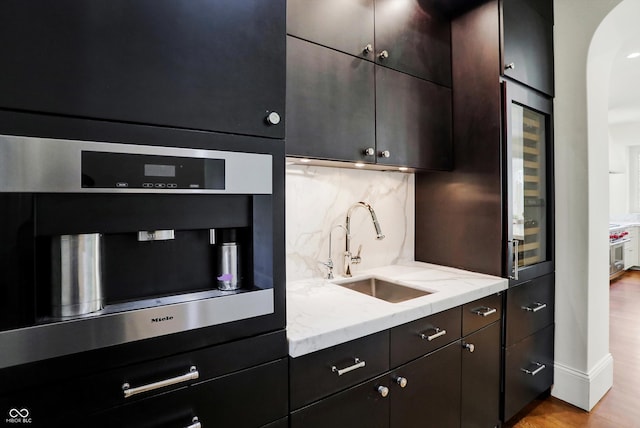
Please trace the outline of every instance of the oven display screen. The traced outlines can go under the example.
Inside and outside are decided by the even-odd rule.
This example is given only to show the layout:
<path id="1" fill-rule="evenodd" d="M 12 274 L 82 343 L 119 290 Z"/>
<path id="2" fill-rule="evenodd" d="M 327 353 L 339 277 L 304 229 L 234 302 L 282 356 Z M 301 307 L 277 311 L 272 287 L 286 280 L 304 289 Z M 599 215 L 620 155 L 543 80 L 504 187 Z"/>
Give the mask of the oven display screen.
<path id="1" fill-rule="evenodd" d="M 170 165 L 148 164 L 144 164 L 144 175 L 147 177 L 176 177 L 176 170 L 175 165 Z"/>

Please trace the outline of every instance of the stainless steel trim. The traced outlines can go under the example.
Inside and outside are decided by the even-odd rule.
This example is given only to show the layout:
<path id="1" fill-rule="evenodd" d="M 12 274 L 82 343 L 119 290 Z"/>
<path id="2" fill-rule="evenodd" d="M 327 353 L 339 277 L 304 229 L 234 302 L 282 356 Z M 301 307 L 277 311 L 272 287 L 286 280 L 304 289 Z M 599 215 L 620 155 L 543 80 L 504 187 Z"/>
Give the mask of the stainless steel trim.
<path id="1" fill-rule="evenodd" d="M 189 372 L 183 375 L 178 376 L 160 381 L 155 382 L 137 387 L 131 388 L 129 383 L 124 383 L 122 386 L 123 393 L 125 399 L 138 394 L 147 392 L 173 385 L 197 379 L 199 378 L 199 373 L 195 366 L 191 366 Z"/>
<path id="2" fill-rule="evenodd" d="M 175 240 L 175 230 L 155 230 L 153 231 L 138 231 L 138 241 L 142 242 L 151 241 Z"/>
<path id="3" fill-rule="evenodd" d="M 270 314 L 274 312 L 274 289 L 266 289 L 254 291 L 232 292 L 213 291 L 218 297 L 151 307 L 123 312 L 111 313 L 109 305 L 103 310 L 82 318 L 71 320 L 0 332 L 0 368 L 4 368 L 41 360 L 164 335 Z"/>
<path id="4" fill-rule="evenodd" d="M 513 273 L 512 279 L 517 280 L 519 279 L 519 241 L 515 238 L 512 242 L 513 244 L 514 250 L 514 261 L 513 269 L 514 275 Z"/>
<path id="5" fill-rule="evenodd" d="M 354 364 L 348 367 L 342 369 L 338 369 L 336 366 L 332 366 L 332 372 L 337 373 L 338 376 L 342 376 L 342 375 L 357 369 L 362 368 L 366 366 L 366 362 L 365 361 L 361 361 L 357 358 L 354 358 Z"/>
<path id="6" fill-rule="evenodd" d="M 428 336 L 424 334 L 420 334 L 421 339 L 431 341 L 439 337 L 446 335 L 446 330 L 443 330 L 439 328 L 434 328 L 435 334 L 431 335 Z"/>
<path id="7" fill-rule="evenodd" d="M 210 229 L 210 243 L 211 245 L 215 245 L 216 243 L 216 238 L 215 233 L 216 229 Z"/>
<path id="8" fill-rule="evenodd" d="M 546 365 L 536 362 L 531 362 L 537 367 L 536 369 L 532 371 L 521 367 L 521 371 L 529 375 L 534 376 L 536 375 L 546 368 Z"/>
<path id="9" fill-rule="evenodd" d="M 0 192 L 92 193 L 156 193 L 179 194 L 272 194 L 272 155 L 209 150 L 138 145 L 115 143 L 0 135 Z M 224 159 L 226 163 L 225 172 L 226 188 L 221 190 L 205 189 L 179 189 L 159 188 L 137 189 L 130 188 L 94 189 L 81 187 L 81 151 L 140 154 L 211 159 Z"/>
<path id="10" fill-rule="evenodd" d="M 480 316 L 485 317 L 496 313 L 498 309 L 486 307 L 482 307 L 476 308 L 471 311 L 473 313 Z"/>
<path id="11" fill-rule="evenodd" d="M 631 239 L 629 238 L 622 238 L 624 239 L 617 240 L 613 242 L 610 242 L 610 247 L 611 247 L 623 244 L 629 242 L 631 242 Z"/>
<path id="12" fill-rule="evenodd" d="M 547 307 L 547 303 L 535 302 L 530 306 L 522 306 L 521 308 L 526 311 L 535 313 Z"/>

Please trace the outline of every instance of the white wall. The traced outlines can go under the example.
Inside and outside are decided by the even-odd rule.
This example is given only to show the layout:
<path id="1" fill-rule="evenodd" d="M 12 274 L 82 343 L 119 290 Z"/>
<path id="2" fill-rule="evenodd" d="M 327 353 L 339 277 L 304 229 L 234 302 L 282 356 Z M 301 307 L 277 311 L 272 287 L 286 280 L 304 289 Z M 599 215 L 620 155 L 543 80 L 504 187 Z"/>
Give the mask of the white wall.
<path id="1" fill-rule="evenodd" d="M 618 144 L 610 138 L 609 143 L 609 214 L 610 218 L 615 218 L 623 216 L 629 213 L 629 150 L 628 146 L 622 144 Z"/>
<path id="2" fill-rule="evenodd" d="M 554 102 L 556 189 L 556 359 L 553 395 L 589 411 L 613 384 L 613 361 L 609 352 L 608 235 L 609 198 L 607 109 L 610 68 L 617 49 L 616 44 L 623 35 L 625 27 L 605 16 L 622 0 L 556 0 L 554 4 L 555 20 L 554 46 L 555 50 L 556 97 Z M 627 14 L 627 24 L 633 29 L 633 19 L 640 15 L 638 11 L 621 8 L 640 7 L 640 0 L 625 0 L 615 14 Z"/>

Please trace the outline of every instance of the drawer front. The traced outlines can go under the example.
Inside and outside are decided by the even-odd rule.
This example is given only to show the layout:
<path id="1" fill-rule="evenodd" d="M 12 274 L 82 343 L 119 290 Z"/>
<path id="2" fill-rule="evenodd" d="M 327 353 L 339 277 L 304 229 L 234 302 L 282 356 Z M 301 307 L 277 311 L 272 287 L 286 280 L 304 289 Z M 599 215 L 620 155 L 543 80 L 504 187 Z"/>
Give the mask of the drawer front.
<path id="1" fill-rule="evenodd" d="M 465 336 L 486 326 L 502 318 L 502 292 L 482 298 L 464 305 L 462 309 L 462 336 Z"/>
<path id="2" fill-rule="evenodd" d="M 389 337 L 388 330 L 296 358 L 290 358 L 290 400 L 292 409 L 296 409 L 338 391 L 342 390 L 383 373 L 389 369 Z"/>
<path id="3" fill-rule="evenodd" d="M 390 394 L 385 398 L 378 391 L 379 386 L 389 388 L 390 382 L 388 376 L 384 375 L 354 387 L 294 412 L 290 415 L 291 428 L 327 428 L 331 427 L 358 428 L 389 428 L 389 402 L 391 398 Z"/>
<path id="4" fill-rule="evenodd" d="M 508 420 L 529 403 L 553 384 L 553 354 L 554 326 L 553 324 L 516 344 L 506 349 L 505 360 L 504 415 L 504 421 Z"/>
<path id="5" fill-rule="evenodd" d="M 451 342 L 459 339 L 461 334 L 461 307 L 457 307 L 452 309 L 423 318 L 394 328 L 390 330 L 390 363 L 391 367 L 395 367 L 432 351 Z"/>
<path id="6" fill-rule="evenodd" d="M 554 302 L 555 298 L 554 275 L 546 275 L 508 290 L 506 301 L 506 343 L 508 347 L 539 330 L 553 323 L 554 317 Z"/>
<path id="7" fill-rule="evenodd" d="M 287 358 L 277 361 L 204 382 L 192 387 L 183 388 L 173 392 L 142 400 L 90 417 L 88 425 L 98 427 L 133 427 L 138 428 L 149 427 L 166 428 L 187 427 L 199 421 L 203 427 L 213 426 L 245 428 L 253 428 L 262 426 L 285 417 L 288 411 L 287 396 Z"/>

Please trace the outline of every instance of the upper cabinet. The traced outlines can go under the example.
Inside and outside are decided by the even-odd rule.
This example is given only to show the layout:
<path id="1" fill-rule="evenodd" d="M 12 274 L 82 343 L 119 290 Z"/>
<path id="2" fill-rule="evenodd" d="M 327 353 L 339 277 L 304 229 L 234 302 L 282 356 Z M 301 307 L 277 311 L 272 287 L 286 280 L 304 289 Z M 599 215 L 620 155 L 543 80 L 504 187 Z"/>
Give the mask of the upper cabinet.
<path id="1" fill-rule="evenodd" d="M 451 87 L 450 25 L 449 20 L 423 1 L 413 0 L 331 0 L 325 1 L 289 0 L 287 15 L 287 32 L 291 35 L 356 56 L 364 58 L 390 68 L 446 86 Z"/>
<path id="2" fill-rule="evenodd" d="M 503 58 L 503 71 L 505 75 L 548 95 L 553 96 L 554 92 L 553 29 L 553 0 L 502 0 Z"/>
<path id="3" fill-rule="evenodd" d="M 0 4 L 0 55 L 4 60 L 0 72 L 0 108 L 134 123 L 138 123 L 280 138 L 284 137 L 285 71 L 286 63 L 286 0 L 242 0 L 198 0 L 183 2 L 167 0 L 151 0 L 95 2 L 68 0 L 57 2 L 36 0 L 28 2 L 5 1 Z"/>

